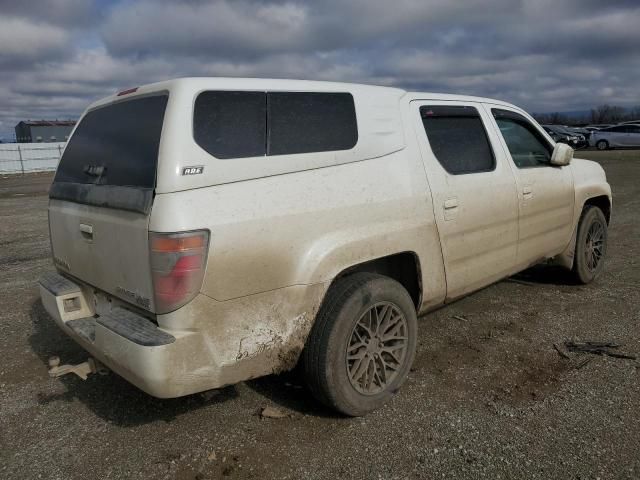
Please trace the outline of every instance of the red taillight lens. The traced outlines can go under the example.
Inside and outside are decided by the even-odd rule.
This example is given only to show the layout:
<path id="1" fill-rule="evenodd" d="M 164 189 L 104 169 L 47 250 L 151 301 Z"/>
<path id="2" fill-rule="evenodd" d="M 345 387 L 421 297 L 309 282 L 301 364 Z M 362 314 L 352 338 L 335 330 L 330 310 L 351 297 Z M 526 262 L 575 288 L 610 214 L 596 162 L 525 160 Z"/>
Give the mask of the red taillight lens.
<path id="1" fill-rule="evenodd" d="M 156 313 L 168 313 L 186 304 L 196 296 L 202 284 L 206 264 L 209 235 L 208 231 L 195 231 L 180 233 L 157 233 L 153 232 L 149 233 L 151 268 L 153 280 Z"/>

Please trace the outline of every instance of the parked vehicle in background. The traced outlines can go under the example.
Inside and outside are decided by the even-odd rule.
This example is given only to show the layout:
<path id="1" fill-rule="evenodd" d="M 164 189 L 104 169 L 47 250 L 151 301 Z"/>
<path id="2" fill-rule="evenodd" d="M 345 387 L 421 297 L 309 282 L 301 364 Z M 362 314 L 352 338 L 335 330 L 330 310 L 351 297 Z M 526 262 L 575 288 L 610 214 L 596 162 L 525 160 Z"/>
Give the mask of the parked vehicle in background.
<path id="1" fill-rule="evenodd" d="M 591 136 L 590 145 L 594 146 L 599 150 L 606 150 L 610 148 L 631 147 L 640 147 L 640 125 L 628 124 L 621 124 L 597 131 L 594 131 Z"/>
<path id="2" fill-rule="evenodd" d="M 583 146 L 587 146 L 591 133 L 591 131 L 583 127 L 565 126 L 564 126 L 566 129 L 578 135 L 582 135 L 584 138 L 586 143 L 587 144 Z"/>
<path id="3" fill-rule="evenodd" d="M 575 149 L 583 148 L 589 145 L 584 135 L 571 131 L 567 127 L 559 125 L 541 125 L 544 129 L 554 140 L 554 141 L 567 144 Z"/>
<path id="4" fill-rule="evenodd" d="M 312 393 L 323 403 L 348 415 L 363 415 L 388 401 L 405 382 L 415 355 L 419 315 L 547 259 L 570 269 L 577 282 L 590 283 L 603 271 L 612 194 L 603 169 L 596 162 L 574 159 L 571 147 L 555 143 L 526 112 L 508 103 L 478 97 L 408 92 L 393 88 L 338 83 L 285 80 L 195 78 L 169 81 L 128 90 L 96 102 L 83 115 L 65 149 L 50 191 L 49 222 L 54 268 L 39 281 L 44 308 L 67 334 L 104 364 L 149 394 L 162 398 L 182 396 L 294 368 L 300 359 Z"/>
<path id="5" fill-rule="evenodd" d="M 585 128 L 592 131 L 594 130 L 598 130 L 610 127 L 615 125 L 613 124 L 592 124 L 587 126 L 583 128 Z"/>

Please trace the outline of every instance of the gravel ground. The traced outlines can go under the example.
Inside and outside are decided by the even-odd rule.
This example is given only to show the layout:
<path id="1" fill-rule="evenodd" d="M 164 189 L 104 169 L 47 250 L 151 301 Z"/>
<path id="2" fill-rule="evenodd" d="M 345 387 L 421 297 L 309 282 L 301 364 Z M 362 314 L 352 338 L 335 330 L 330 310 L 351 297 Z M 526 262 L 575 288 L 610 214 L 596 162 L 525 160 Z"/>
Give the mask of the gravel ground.
<path id="1" fill-rule="evenodd" d="M 142 478 L 193 479 L 222 478 L 582 478 L 640 478 L 640 362 L 578 353 L 563 359 L 552 346 L 569 338 L 624 342 L 623 351 L 640 355 L 640 275 L 637 262 L 640 257 L 640 152 L 636 151 L 579 152 L 602 163 L 615 193 L 606 273 L 590 286 L 572 286 L 563 272 L 551 267 L 536 267 L 516 277 L 526 283 L 503 281 L 421 318 L 418 356 L 407 384 L 386 408 L 360 419 L 341 418 L 317 405 L 293 374 L 265 378 L 176 400 L 157 400 L 142 393 L 114 374 L 90 377 L 86 382 L 70 376 L 49 380 L 46 359 L 54 353 L 67 362 L 82 361 L 87 356 L 54 325 L 39 303 L 36 279 L 51 266 L 46 218 L 48 175 L 0 180 L 0 352 L 0 478 L 28 479 Z M 262 419 L 256 412 L 270 405 L 289 415 L 279 419 Z"/>

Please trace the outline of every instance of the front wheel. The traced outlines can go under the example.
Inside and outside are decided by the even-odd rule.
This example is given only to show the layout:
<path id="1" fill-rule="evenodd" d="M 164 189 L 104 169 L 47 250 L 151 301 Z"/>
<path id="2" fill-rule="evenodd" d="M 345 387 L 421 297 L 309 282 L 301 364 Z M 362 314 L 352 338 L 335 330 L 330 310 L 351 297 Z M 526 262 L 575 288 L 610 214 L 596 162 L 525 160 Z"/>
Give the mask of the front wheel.
<path id="1" fill-rule="evenodd" d="M 599 150 L 603 151 L 608 149 L 609 147 L 609 143 L 605 140 L 599 140 L 596 144 L 596 148 Z"/>
<path id="2" fill-rule="evenodd" d="M 608 229 L 607 222 L 602 210 L 594 206 L 585 206 L 578 225 L 574 261 L 572 272 L 576 280 L 581 283 L 585 284 L 589 283 L 602 273 L 604 265 L 604 259 L 607 251 Z"/>
<path id="3" fill-rule="evenodd" d="M 357 273 L 338 280 L 329 290 L 306 345 L 303 358 L 305 374 L 309 387 L 316 398 L 326 405 L 350 416 L 363 415 L 383 405 L 396 393 L 406 380 L 415 355 L 417 332 L 416 310 L 412 300 L 405 288 L 395 280 L 381 275 L 366 273 Z"/>

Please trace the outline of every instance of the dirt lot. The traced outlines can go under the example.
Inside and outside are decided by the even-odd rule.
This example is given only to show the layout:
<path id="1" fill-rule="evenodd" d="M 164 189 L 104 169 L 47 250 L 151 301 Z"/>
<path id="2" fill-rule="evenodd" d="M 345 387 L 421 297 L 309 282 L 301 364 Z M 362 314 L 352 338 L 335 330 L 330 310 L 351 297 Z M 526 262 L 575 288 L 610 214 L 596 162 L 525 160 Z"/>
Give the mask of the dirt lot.
<path id="1" fill-rule="evenodd" d="M 567 360 L 554 351 L 553 344 L 572 338 L 621 342 L 625 351 L 640 355 L 640 151 L 581 152 L 577 155 L 602 162 L 614 191 L 614 208 L 606 272 L 597 283 L 587 286 L 571 286 L 561 270 L 540 266 L 517 277 L 529 283 L 501 282 L 422 318 L 417 359 L 407 385 L 387 407 L 362 419 L 339 418 L 316 404 L 293 374 L 270 377 L 207 393 L 174 400 L 155 400 L 113 374 L 93 377 L 84 382 L 71 376 L 51 381 L 47 374 L 46 358 L 55 353 L 65 361 L 81 361 L 87 356 L 59 331 L 41 307 L 35 282 L 51 266 L 46 218 L 48 175 L 0 180 L 0 352 L 0 477 L 21 479 L 142 478 L 493 478 L 640 478 L 640 361 L 574 354 Z M 277 407 L 291 416 L 280 419 L 262 419 L 255 413 L 265 406 Z"/>

